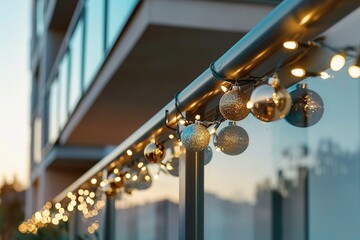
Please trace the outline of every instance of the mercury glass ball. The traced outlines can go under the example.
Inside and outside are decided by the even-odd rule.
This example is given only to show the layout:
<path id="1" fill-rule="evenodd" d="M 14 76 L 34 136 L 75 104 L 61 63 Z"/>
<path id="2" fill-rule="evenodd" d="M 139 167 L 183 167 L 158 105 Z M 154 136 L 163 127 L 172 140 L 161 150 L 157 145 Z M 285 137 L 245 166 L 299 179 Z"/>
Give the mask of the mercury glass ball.
<path id="1" fill-rule="evenodd" d="M 190 125 L 189 125 L 182 131 L 181 136 L 181 140 L 183 144 L 186 148 L 187 150 L 197 152 L 205 150 L 209 143 L 210 139 L 210 134 L 208 130 L 205 126 L 195 123 Z"/>
<path id="2" fill-rule="evenodd" d="M 205 150 L 204 153 L 204 165 L 207 165 L 212 160 L 213 154 L 212 148 L 208 146 Z"/>
<path id="3" fill-rule="evenodd" d="M 224 118 L 225 118 L 232 121 L 239 121 L 247 117 L 251 110 L 247 108 L 246 105 L 249 100 L 248 96 L 236 86 L 234 86 L 231 90 L 225 93 L 221 98 L 219 104 L 219 108 L 220 112 Z"/>
<path id="4" fill-rule="evenodd" d="M 150 188 L 152 184 L 152 178 L 149 173 L 148 170 L 141 170 L 138 175 L 138 178 L 135 184 L 136 188 L 136 189 L 140 190 L 144 190 Z"/>
<path id="5" fill-rule="evenodd" d="M 170 175 L 177 177 L 179 176 L 179 163 L 180 159 L 178 158 L 173 157 L 168 160 L 166 164 L 166 168 Z"/>
<path id="6" fill-rule="evenodd" d="M 247 148 L 249 144 L 249 137 L 246 131 L 242 127 L 238 126 L 234 123 L 230 123 L 230 125 L 224 128 L 216 135 L 214 135 L 214 146 L 220 149 L 225 154 L 234 156 L 243 153 Z"/>
<path id="7" fill-rule="evenodd" d="M 292 104 L 291 109 L 289 113 L 285 119 L 291 124 L 297 127 L 301 127 L 303 128 L 312 126 L 318 122 L 319 122 L 323 115 L 324 111 L 324 104 L 321 98 L 317 93 L 312 90 L 308 89 L 306 84 L 298 84 L 296 89 L 290 93 L 292 100 Z"/>
<path id="8" fill-rule="evenodd" d="M 166 151 L 163 145 L 159 143 L 155 143 L 151 142 L 145 147 L 144 152 L 144 157 L 151 163 L 158 163 L 164 159 L 166 152 Z"/>
<path id="9" fill-rule="evenodd" d="M 120 175 L 120 174 L 111 173 L 108 177 L 108 181 L 111 188 L 116 189 L 121 188 L 123 186 L 124 182 L 121 176 Z M 119 179 L 120 179 L 120 181 L 116 181 Z"/>
<path id="10" fill-rule="evenodd" d="M 251 111 L 254 116 L 260 120 L 266 122 L 270 122 L 278 120 L 283 118 L 287 115 L 290 110 L 291 106 L 291 99 L 290 95 L 285 88 L 284 88 L 279 84 L 278 79 L 273 79 L 269 81 L 269 84 L 265 84 L 260 86 L 255 89 L 251 95 L 250 100 L 250 105 L 252 105 Z"/>

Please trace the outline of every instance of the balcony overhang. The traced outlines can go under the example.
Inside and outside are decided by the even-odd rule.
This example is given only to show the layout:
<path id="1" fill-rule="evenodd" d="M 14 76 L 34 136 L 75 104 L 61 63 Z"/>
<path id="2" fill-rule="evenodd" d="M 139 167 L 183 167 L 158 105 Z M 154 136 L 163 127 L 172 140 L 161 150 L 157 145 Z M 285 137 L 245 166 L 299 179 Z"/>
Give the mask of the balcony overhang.
<path id="1" fill-rule="evenodd" d="M 271 11 L 273 7 L 268 5 L 195 1 L 145 1 L 137 9 L 134 15 L 113 48 L 90 89 L 83 98 L 69 121 L 60 137 L 60 143 L 68 145 L 97 146 L 116 145 L 123 141 L 155 114 L 160 108 L 173 99 L 175 93 L 180 91 L 192 82 L 192 81 L 201 71 L 209 66 L 209 59 L 215 60 Z M 218 18 L 219 12 L 227 13 Z"/>

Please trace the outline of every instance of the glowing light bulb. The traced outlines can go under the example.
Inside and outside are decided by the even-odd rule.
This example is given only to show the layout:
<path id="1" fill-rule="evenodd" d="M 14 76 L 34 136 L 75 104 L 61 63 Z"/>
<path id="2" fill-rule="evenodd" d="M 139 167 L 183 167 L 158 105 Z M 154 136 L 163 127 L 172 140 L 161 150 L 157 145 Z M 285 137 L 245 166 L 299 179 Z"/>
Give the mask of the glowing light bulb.
<path id="1" fill-rule="evenodd" d="M 298 77 L 303 77 L 307 74 L 306 73 L 305 69 L 301 68 L 294 68 L 296 69 L 292 69 L 291 72 L 292 75 Z"/>
<path id="2" fill-rule="evenodd" d="M 178 144 L 179 146 L 183 146 L 183 144 L 180 140 Z"/>
<path id="3" fill-rule="evenodd" d="M 326 72 L 321 72 L 320 74 L 320 78 L 324 79 L 325 80 L 331 78 L 331 75 Z"/>
<path id="4" fill-rule="evenodd" d="M 333 71 L 337 71 L 341 70 L 344 66 L 346 62 L 346 57 L 345 53 L 341 53 L 339 54 L 335 54 L 332 58 L 330 62 L 330 67 Z"/>
<path id="5" fill-rule="evenodd" d="M 217 129 L 215 127 L 210 130 L 210 134 L 213 135 L 216 131 Z"/>
<path id="6" fill-rule="evenodd" d="M 348 74 L 351 76 L 349 77 L 356 78 L 360 78 L 360 67 L 355 65 L 353 65 L 348 68 Z"/>
<path id="7" fill-rule="evenodd" d="M 116 167 L 113 171 L 114 174 L 118 174 L 119 173 L 119 169 L 117 168 Z"/>
<path id="8" fill-rule="evenodd" d="M 130 173 L 126 173 L 125 177 L 128 179 L 132 176 L 131 175 Z"/>
<path id="9" fill-rule="evenodd" d="M 224 93 L 228 91 L 228 88 L 224 86 L 221 86 L 221 88 Z"/>
<path id="10" fill-rule="evenodd" d="M 61 204 L 60 203 L 56 203 L 55 206 L 56 209 L 60 209 L 61 208 Z"/>
<path id="11" fill-rule="evenodd" d="M 174 139 L 175 136 L 173 134 L 169 134 L 169 139 Z"/>
<path id="12" fill-rule="evenodd" d="M 144 164 L 143 162 L 139 162 L 137 166 L 139 167 L 137 168 L 141 168 L 145 165 Z"/>
<path id="13" fill-rule="evenodd" d="M 120 182 L 121 180 L 121 176 L 120 178 L 119 176 L 115 178 L 115 182 Z"/>
<path id="14" fill-rule="evenodd" d="M 138 179 L 137 175 L 134 175 L 132 178 L 133 181 L 136 181 Z"/>
<path id="15" fill-rule="evenodd" d="M 129 148 L 126 152 L 128 156 L 132 156 L 133 154 L 133 153 Z"/>
<path id="16" fill-rule="evenodd" d="M 248 103 L 247 101 L 246 107 L 249 109 L 253 108 L 253 103 L 249 101 Z"/>
<path id="17" fill-rule="evenodd" d="M 180 119 L 179 122 L 180 124 L 185 125 L 186 121 L 184 119 Z"/>
<path id="18" fill-rule="evenodd" d="M 195 118 L 196 120 L 200 120 L 201 116 L 200 115 L 196 115 Z"/>
<path id="19" fill-rule="evenodd" d="M 299 45 L 298 44 L 296 41 L 287 41 L 283 43 L 283 47 L 290 50 L 294 50 L 298 48 Z"/>
<path id="20" fill-rule="evenodd" d="M 92 178 L 91 180 L 91 184 L 95 185 L 97 183 L 97 179 L 96 178 Z"/>

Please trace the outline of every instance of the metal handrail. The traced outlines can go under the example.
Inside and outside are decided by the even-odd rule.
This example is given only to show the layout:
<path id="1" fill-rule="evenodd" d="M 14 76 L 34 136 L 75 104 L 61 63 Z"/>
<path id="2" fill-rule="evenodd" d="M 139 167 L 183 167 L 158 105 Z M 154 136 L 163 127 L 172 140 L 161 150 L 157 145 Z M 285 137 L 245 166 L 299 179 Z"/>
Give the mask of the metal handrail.
<path id="1" fill-rule="evenodd" d="M 307 41 L 313 39 L 333 25 L 338 21 L 360 6 L 360 2 L 356 0 L 346 0 L 342 1 L 334 0 L 288 0 L 283 2 L 218 60 L 214 64 L 214 69 L 218 75 L 228 79 L 236 79 L 245 78 L 251 76 L 262 76 L 271 73 L 277 66 L 279 61 L 285 57 L 288 53 L 282 47 L 282 43 L 287 40 Z M 56 201 L 60 201 L 66 197 L 67 192 L 75 190 L 92 177 L 104 169 L 112 162 L 127 151 L 128 148 L 137 149 L 138 143 L 147 143 L 153 135 L 163 137 L 168 130 L 164 120 L 166 110 L 168 110 L 170 116 L 175 117 L 177 113 L 175 106 L 175 101 L 173 100 L 117 147 L 54 199 Z M 194 111 L 200 109 L 205 113 L 213 110 L 217 105 L 220 94 L 220 86 L 222 82 L 214 78 L 211 69 L 208 68 L 178 95 L 178 101 L 182 111 Z M 281 82 L 285 85 L 289 85 L 289 83 Z M 175 121 L 170 121 L 171 125 Z"/>

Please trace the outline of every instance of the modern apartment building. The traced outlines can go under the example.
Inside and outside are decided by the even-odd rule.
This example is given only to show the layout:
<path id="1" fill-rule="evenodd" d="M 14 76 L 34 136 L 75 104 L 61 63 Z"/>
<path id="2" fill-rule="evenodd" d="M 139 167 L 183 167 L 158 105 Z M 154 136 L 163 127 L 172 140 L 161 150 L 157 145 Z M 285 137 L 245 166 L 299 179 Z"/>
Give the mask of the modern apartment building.
<path id="1" fill-rule="evenodd" d="M 345 1 L 287 0 L 282 2 L 273 0 L 243 1 L 236 0 L 33 0 L 31 52 L 32 88 L 31 115 L 31 182 L 26 198 L 26 214 L 29 219 L 48 202 L 61 203 L 69 217 L 66 230 L 71 240 L 78 236 L 103 239 L 220 239 L 268 240 L 346 239 L 359 234 L 360 198 L 359 172 L 360 114 L 358 103 L 360 87 L 358 79 L 352 79 L 344 69 L 334 72 L 329 69 L 329 60 L 335 51 L 346 50 L 348 54 L 346 66 L 352 65 L 359 49 L 360 35 L 356 29 L 360 14 L 357 1 Z M 106 196 L 103 186 L 97 185 L 116 169 L 121 172 L 124 165 L 129 175 L 133 166 L 143 167 L 143 150 L 152 137 L 165 144 L 168 159 L 173 143 L 168 138 L 174 132 L 163 123 L 168 120 L 171 127 L 178 107 L 191 119 L 197 114 L 209 120 L 214 113 L 221 95 L 220 86 L 228 84 L 215 77 L 240 81 L 266 76 L 275 70 L 285 88 L 293 92 L 296 83 L 305 82 L 322 97 L 325 107 L 324 115 L 316 125 L 308 128 L 297 128 L 282 120 L 265 124 L 261 123 L 251 115 L 237 123 L 248 132 L 250 144 L 242 155 L 232 156 L 216 151 L 211 139 L 209 163 L 203 168 L 204 154 L 182 153 L 180 159 L 180 170 L 177 178 L 157 165 L 147 166 L 152 182 L 151 187 L 133 187 L 141 190 L 126 189 L 112 198 Z M 83 196 L 83 190 L 89 188 L 104 205 L 91 214 L 67 209 L 62 199 Z M 326 44 L 319 46 L 307 45 L 294 54 L 281 46 L 283 41 L 294 40 L 304 44 L 324 36 Z M 303 68 L 310 73 L 299 77 L 291 76 L 290 69 Z M 333 77 L 324 81 L 318 73 L 324 71 Z M 306 145 L 307 154 L 298 154 L 298 147 Z M 258 188 L 265 179 L 267 188 Z M 165 110 L 169 110 L 170 117 L 166 119 Z M 179 92 L 176 104 L 173 96 Z M 225 122 L 218 130 L 225 129 Z M 280 169 L 284 176 L 278 176 Z"/>

